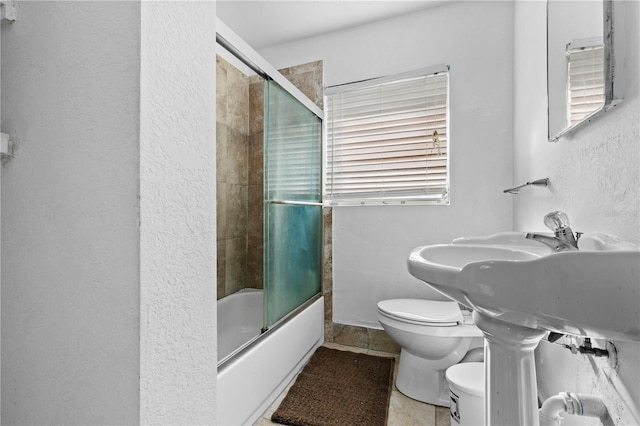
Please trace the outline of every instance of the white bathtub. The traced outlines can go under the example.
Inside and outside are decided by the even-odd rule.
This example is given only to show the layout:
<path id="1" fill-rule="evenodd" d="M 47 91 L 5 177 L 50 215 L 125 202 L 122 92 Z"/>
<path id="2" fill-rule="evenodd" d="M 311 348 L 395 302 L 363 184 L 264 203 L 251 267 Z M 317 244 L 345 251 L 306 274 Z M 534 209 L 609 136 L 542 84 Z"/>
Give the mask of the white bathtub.
<path id="1" fill-rule="evenodd" d="M 218 360 L 221 361 L 242 345 L 244 341 L 255 340 L 249 347 L 233 356 L 218 369 L 217 382 L 217 425 L 240 425 L 253 424 L 274 401 L 290 381 L 306 363 L 313 352 L 323 341 L 323 326 L 324 302 L 322 297 L 312 303 L 290 320 L 256 339 L 262 327 L 262 290 L 245 289 L 218 300 Z"/>
<path id="2" fill-rule="evenodd" d="M 263 319 L 263 291 L 256 289 L 244 289 L 218 300 L 217 305 L 218 357 L 217 357 L 219 363 L 246 343 L 249 342 L 260 335 Z"/>

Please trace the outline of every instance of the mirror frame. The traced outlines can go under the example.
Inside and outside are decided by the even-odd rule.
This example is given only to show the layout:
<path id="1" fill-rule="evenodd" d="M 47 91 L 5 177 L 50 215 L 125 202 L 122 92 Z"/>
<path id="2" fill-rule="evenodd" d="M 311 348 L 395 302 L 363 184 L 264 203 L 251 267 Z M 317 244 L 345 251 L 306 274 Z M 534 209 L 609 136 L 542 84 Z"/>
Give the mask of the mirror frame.
<path id="1" fill-rule="evenodd" d="M 549 8 L 550 0 L 547 0 L 546 8 L 547 28 L 547 43 L 546 47 L 547 55 L 547 118 L 548 142 L 557 142 L 561 137 L 569 134 L 584 126 L 591 121 L 619 103 L 620 101 L 615 99 L 614 89 L 615 71 L 613 7 L 613 0 L 603 0 L 603 33 L 604 55 L 605 99 L 603 106 L 586 117 L 581 121 L 574 124 L 555 134 L 551 134 L 550 122 L 551 112 L 549 107 L 550 95 L 550 83 L 549 54 Z"/>

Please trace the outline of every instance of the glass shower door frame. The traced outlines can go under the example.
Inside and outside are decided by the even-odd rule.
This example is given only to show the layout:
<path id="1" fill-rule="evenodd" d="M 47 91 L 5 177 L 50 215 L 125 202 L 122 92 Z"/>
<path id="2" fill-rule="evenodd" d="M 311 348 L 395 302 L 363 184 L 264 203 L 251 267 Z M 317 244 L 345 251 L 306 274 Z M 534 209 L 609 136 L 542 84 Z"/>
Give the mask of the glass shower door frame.
<path id="1" fill-rule="evenodd" d="M 270 80 L 276 83 L 303 105 L 306 109 L 316 116 L 322 124 L 323 116 L 323 110 L 314 103 L 299 89 L 285 77 L 274 67 L 221 20 L 216 17 L 216 42 L 257 74 L 267 80 Z M 323 295 L 321 291 L 267 329 L 271 331 L 291 318 L 298 312 Z M 317 206 L 321 213 L 322 206 L 321 196 L 316 203 L 310 203 Z M 320 126 L 320 137 L 319 142 L 321 145 L 322 135 L 322 126 Z M 307 202 L 299 201 L 295 201 L 296 205 L 302 205 Z M 252 345 L 251 341 L 243 350 L 247 350 Z M 278 200 L 285 204 L 288 200 Z M 320 250 L 320 262 L 322 258 L 322 254 Z M 263 266 L 264 270 L 266 274 L 266 266 Z M 263 209 L 266 211 L 266 202 Z M 322 171 L 322 164 L 320 164 L 320 170 Z M 262 243 L 266 245 L 264 238 Z M 266 215 L 264 220 L 266 224 Z M 322 180 L 322 172 L 320 178 Z M 266 134 L 267 129 L 264 129 Z"/>
<path id="2" fill-rule="evenodd" d="M 295 312 L 308 301 L 322 295 L 322 120 L 277 83 L 266 79 L 264 85 L 264 295 L 264 315 L 263 332 L 271 328 Z"/>

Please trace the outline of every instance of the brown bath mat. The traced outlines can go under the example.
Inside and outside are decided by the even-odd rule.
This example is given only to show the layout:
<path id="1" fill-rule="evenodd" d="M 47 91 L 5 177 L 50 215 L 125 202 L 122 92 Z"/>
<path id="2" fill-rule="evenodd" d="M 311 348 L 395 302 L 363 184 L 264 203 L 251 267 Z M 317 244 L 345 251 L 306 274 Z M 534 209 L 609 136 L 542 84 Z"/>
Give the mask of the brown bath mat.
<path id="1" fill-rule="evenodd" d="M 271 418 L 272 422 L 295 426 L 320 426 L 335 425 L 344 426 L 348 425 L 385 426 L 391 390 L 394 359 L 332 349 L 325 347 L 319 347 L 299 375 L 282 402 Z"/>

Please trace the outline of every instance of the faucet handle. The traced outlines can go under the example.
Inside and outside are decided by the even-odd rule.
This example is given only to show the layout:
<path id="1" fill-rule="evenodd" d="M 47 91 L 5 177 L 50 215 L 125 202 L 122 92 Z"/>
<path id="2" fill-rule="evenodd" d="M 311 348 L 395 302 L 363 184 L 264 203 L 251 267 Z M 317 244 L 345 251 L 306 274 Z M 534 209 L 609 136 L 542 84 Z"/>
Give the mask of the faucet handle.
<path id="1" fill-rule="evenodd" d="M 555 232 L 565 230 L 563 229 L 569 228 L 570 223 L 568 217 L 564 212 L 560 211 L 551 212 L 544 216 L 544 222 L 545 226 L 555 233 Z"/>

